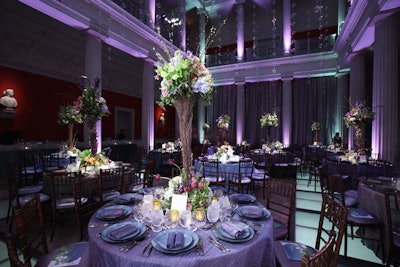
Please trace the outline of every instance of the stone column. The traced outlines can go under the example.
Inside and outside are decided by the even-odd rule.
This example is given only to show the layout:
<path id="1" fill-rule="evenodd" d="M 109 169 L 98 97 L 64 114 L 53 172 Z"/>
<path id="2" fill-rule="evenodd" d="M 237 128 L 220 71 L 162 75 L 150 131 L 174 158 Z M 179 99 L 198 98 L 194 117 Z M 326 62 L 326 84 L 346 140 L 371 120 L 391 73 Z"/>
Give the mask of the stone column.
<path id="1" fill-rule="evenodd" d="M 102 75 L 102 41 L 93 35 L 87 34 L 86 37 L 85 60 L 85 77 L 86 75 L 88 80 L 84 86 L 89 86 L 89 83 L 93 85 L 96 78 L 99 78 L 101 83 Z M 101 152 L 102 142 L 101 144 L 102 136 L 101 120 L 96 122 L 97 144 L 97 152 Z M 84 124 L 84 141 L 85 145 L 89 145 L 89 128 Z M 98 89 L 101 96 L 102 82 Z"/>
<path id="2" fill-rule="evenodd" d="M 186 51 L 186 12 L 185 8 L 186 2 L 185 0 L 180 0 L 179 5 L 179 11 L 181 23 L 180 27 L 180 38 L 181 40 L 180 45 L 180 49 L 183 49 L 181 50 Z"/>
<path id="3" fill-rule="evenodd" d="M 293 78 L 292 77 L 288 77 L 286 78 L 282 78 L 283 86 L 282 103 L 284 103 L 284 105 L 282 105 L 282 122 L 283 144 L 286 148 L 287 147 L 291 145 L 291 132 L 292 110 L 292 82 Z"/>
<path id="4" fill-rule="evenodd" d="M 375 42 L 374 49 L 372 106 L 375 113 L 375 119 L 372 124 L 372 153 L 380 153 L 378 158 L 394 162 L 399 142 L 399 79 L 398 81 L 399 71 L 399 17 L 396 15 L 392 15 L 375 24 Z"/>
<path id="5" fill-rule="evenodd" d="M 352 106 L 355 106 L 356 102 L 361 102 L 365 103 L 366 99 L 366 65 L 365 67 L 366 62 L 364 53 L 359 53 L 354 55 L 351 59 L 350 64 L 350 84 L 349 99 L 349 103 L 347 103 L 348 107 L 347 111 L 351 110 Z M 348 146 L 349 149 L 353 148 L 355 144 L 355 132 L 354 127 L 348 127 L 348 135 L 349 139 Z"/>
<path id="6" fill-rule="evenodd" d="M 237 24 L 237 61 L 240 62 L 244 61 L 244 11 L 244 0 L 236 0 Z"/>
<path id="7" fill-rule="evenodd" d="M 145 17 L 149 17 L 146 20 L 147 25 L 153 28 L 155 24 L 155 0 L 146 0 L 145 3 L 145 13 L 148 15 Z"/>
<path id="8" fill-rule="evenodd" d="M 243 83 L 237 83 L 236 86 L 236 91 L 237 95 L 236 100 L 237 98 L 236 109 L 236 144 L 241 144 L 241 141 L 242 143 L 245 132 L 245 83 L 241 82 Z"/>
<path id="9" fill-rule="evenodd" d="M 143 69 L 143 77 L 142 100 L 142 134 L 143 146 L 149 151 L 154 149 L 154 107 L 155 103 L 154 96 L 155 98 L 154 87 L 154 66 L 148 62 L 144 62 Z"/>

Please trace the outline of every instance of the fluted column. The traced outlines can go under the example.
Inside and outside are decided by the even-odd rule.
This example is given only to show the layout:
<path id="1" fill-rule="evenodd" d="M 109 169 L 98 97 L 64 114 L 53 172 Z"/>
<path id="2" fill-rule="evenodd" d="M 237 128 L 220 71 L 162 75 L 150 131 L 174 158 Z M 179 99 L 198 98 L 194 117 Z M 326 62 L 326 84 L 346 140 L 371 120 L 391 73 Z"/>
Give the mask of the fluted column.
<path id="1" fill-rule="evenodd" d="M 236 9 L 237 15 L 236 20 L 237 18 L 237 61 L 241 63 L 244 59 L 244 0 L 236 0 Z"/>
<path id="2" fill-rule="evenodd" d="M 148 62 L 144 62 L 143 67 L 142 104 L 142 138 L 144 147 L 150 151 L 154 148 L 154 102 L 155 104 L 154 96 L 155 98 L 154 91 L 154 68 L 152 64 Z"/>
<path id="3" fill-rule="evenodd" d="M 101 82 L 102 74 L 102 41 L 93 35 L 87 34 L 86 37 L 85 60 L 85 74 L 90 83 L 93 85 L 96 78 L 99 78 Z M 102 144 L 101 141 L 102 139 L 101 120 L 96 122 L 97 144 L 97 152 L 100 152 Z M 88 145 L 89 143 L 89 133 L 90 129 L 85 124 L 84 131 L 84 143 Z M 101 96 L 102 82 L 98 89 Z"/>
<path id="4" fill-rule="evenodd" d="M 399 85 L 398 81 L 399 69 L 399 54 L 398 50 L 399 44 L 399 17 L 396 15 L 392 15 L 377 23 L 375 27 L 374 66 L 373 64 L 373 98 L 372 106 L 375 112 L 375 119 L 372 124 L 372 153 L 379 153 L 379 158 L 393 162 L 395 160 L 396 152 L 399 142 L 399 98 L 398 91 Z"/>
<path id="5" fill-rule="evenodd" d="M 155 24 L 155 1 L 157 0 L 146 0 L 145 3 L 145 10 L 148 15 L 147 25 L 153 28 L 153 27 Z"/>
<path id="6" fill-rule="evenodd" d="M 282 124 L 283 140 L 282 140 L 285 147 L 286 147 L 290 146 L 291 142 L 291 132 L 292 110 L 292 82 L 293 78 L 284 78 L 282 79 L 283 85 L 282 103 L 284 103 L 284 105 L 282 105 Z"/>
<path id="7" fill-rule="evenodd" d="M 366 102 L 366 65 L 365 67 L 366 62 L 364 53 L 360 53 L 353 56 L 350 63 L 350 87 L 349 96 L 348 111 L 358 102 Z M 348 127 L 348 134 L 349 139 L 348 147 L 349 149 L 353 148 L 355 144 L 355 134 L 354 127 Z"/>
<path id="8" fill-rule="evenodd" d="M 245 125 L 245 84 L 243 83 L 238 83 L 240 84 L 236 84 L 236 89 L 237 95 L 236 100 L 237 98 L 236 109 L 236 143 L 240 145 L 243 140 Z"/>

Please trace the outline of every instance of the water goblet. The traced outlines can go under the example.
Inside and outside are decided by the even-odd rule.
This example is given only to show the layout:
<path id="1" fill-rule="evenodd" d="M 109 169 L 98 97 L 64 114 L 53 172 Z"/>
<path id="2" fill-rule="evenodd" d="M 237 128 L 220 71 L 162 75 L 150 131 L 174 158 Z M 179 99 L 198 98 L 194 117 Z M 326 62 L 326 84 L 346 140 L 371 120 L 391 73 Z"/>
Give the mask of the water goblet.
<path id="1" fill-rule="evenodd" d="M 189 228 L 192 221 L 191 218 L 191 212 L 188 210 L 184 210 L 180 212 L 179 221 L 179 225 L 184 228 Z"/>
<path id="2" fill-rule="evenodd" d="M 162 230 L 162 226 L 164 218 L 164 215 L 162 210 L 160 209 L 158 210 L 153 210 L 151 214 L 151 227 L 154 232 L 159 232 Z"/>
<path id="3" fill-rule="evenodd" d="M 213 204 L 208 207 L 207 212 L 207 218 L 209 222 L 214 223 L 218 221 L 219 217 L 219 207 L 218 203 L 214 202 Z"/>

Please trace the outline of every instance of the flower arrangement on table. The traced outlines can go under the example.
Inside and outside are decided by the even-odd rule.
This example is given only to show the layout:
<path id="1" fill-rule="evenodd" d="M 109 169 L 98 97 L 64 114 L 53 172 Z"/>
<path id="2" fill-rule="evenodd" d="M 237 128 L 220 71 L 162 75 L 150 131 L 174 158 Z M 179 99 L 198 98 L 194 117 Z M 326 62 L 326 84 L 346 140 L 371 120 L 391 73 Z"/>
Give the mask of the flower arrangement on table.
<path id="1" fill-rule="evenodd" d="M 88 167 L 92 167 L 96 169 L 103 166 L 109 166 L 111 161 L 104 155 L 101 153 L 92 154 L 90 150 L 86 149 L 81 152 L 80 157 L 80 168 L 84 168 L 85 169 Z"/>
<path id="2" fill-rule="evenodd" d="M 260 121 L 261 128 L 262 127 L 268 126 L 271 127 L 278 127 L 278 117 L 276 112 L 271 113 L 267 113 L 261 116 Z"/>
<path id="3" fill-rule="evenodd" d="M 311 125 L 311 129 L 313 132 L 318 131 L 322 128 L 322 124 L 318 122 L 314 121 L 313 121 Z"/>
<path id="4" fill-rule="evenodd" d="M 161 94 L 158 104 L 162 108 L 166 105 L 174 106 L 177 112 L 179 123 L 179 131 L 182 144 L 182 162 L 185 172 L 189 171 L 192 163 L 191 154 L 192 124 L 194 103 L 200 98 L 207 104 L 211 101 L 214 84 L 212 77 L 208 70 L 198 57 L 189 52 L 175 51 L 172 56 L 168 49 L 164 46 L 164 50 L 168 57 L 167 61 L 161 54 L 157 53 L 159 60 L 155 71 L 156 73 L 155 80 L 162 79 L 160 88 Z"/>
<path id="5" fill-rule="evenodd" d="M 155 177 L 156 180 L 164 179 L 168 180 L 168 186 L 165 190 L 164 197 L 161 205 L 165 208 L 169 208 L 171 204 L 171 199 L 174 194 L 187 194 L 192 210 L 196 209 L 201 207 L 206 208 L 209 203 L 211 194 L 210 195 L 211 190 L 209 187 L 209 181 L 203 178 L 200 178 L 195 175 L 191 175 L 190 179 L 186 179 L 185 172 L 183 172 L 182 168 L 176 164 L 174 159 L 169 159 L 168 162 L 169 165 L 174 166 L 179 169 L 180 175 L 173 177 L 174 178 L 162 177 L 159 173 Z"/>
<path id="6" fill-rule="evenodd" d="M 217 127 L 220 129 L 224 130 L 228 130 L 230 123 L 230 119 L 231 119 L 229 115 L 225 114 L 221 115 L 216 119 Z"/>
<path id="7" fill-rule="evenodd" d="M 234 157 L 234 152 L 233 147 L 227 144 L 221 145 L 223 146 L 218 147 L 217 152 L 214 154 L 217 159 L 222 162 L 224 162 L 228 161 L 232 158 Z"/>
<path id="8" fill-rule="evenodd" d="M 362 103 L 356 103 L 349 112 L 346 113 L 343 119 L 344 119 L 346 127 L 350 127 L 356 125 L 357 123 L 364 122 L 368 122 L 373 120 L 375 115 L 371 108 L 366 106 Z"/>

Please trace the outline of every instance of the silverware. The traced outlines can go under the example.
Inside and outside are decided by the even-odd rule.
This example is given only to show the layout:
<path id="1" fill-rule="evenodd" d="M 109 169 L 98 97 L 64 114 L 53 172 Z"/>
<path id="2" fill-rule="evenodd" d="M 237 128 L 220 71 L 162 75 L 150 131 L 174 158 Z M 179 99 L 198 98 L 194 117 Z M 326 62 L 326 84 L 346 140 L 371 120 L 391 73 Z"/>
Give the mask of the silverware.
<path id="1" fill-rule="evenodd" d="M 146 251 L 151 245 L 151 241 L 149 241 L 144 248 L 142 252 L 142 255 L 145 255 Z"/>
<path id="2" fill-rule="evenodd" d="M 198 252 L 199 254 L 197 255 L 204 256 L 204 250 L 202 238 L 200 237 L 198 242 L 199 248 L 199 252 Z"/>
<path id="3" fill-rule="evenodd" d="M 121 253 L 122 252 L 126 252 L 125 253 L 127 252 L 143 241 L 146 237 L 144 236 L 140 237 L 139 239 L 135 240 L 132 241 L 126 244 L 120 248 Z"/>
<path id="4" fill-rule="evenodd" d="M 89 225 L 89 228 L 96 228 L 105 227 L 111 225 L 108 223 L 104 223 L 100 224 L 93 224 Z"/>
<path id="5" fill-rule="evenodd" d="M 153 246 L 149 246 L 151 247 L 149 248 L 147 253 L 146 256 L 147 257 L 149 257 L 151 253 L 152 252 L 154 247 Z"/>
<path id="6" fill-rule="evenodd" d="M 225 253 L 230 252 L 230 249 L 226 247 L 221 243 L 218 241 L 214 239 L 210 236 L 209 237 L 209 242 L 218 248 Z"/>
<path id="7" fill-rule="evenodd" d="M 251 226 L 252 225 L 260 227 L 264 227 L 264 224 L 259 222 L 251 221 L 242 219 L 241 221 Z"/>

